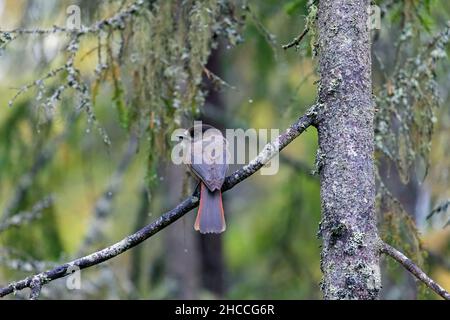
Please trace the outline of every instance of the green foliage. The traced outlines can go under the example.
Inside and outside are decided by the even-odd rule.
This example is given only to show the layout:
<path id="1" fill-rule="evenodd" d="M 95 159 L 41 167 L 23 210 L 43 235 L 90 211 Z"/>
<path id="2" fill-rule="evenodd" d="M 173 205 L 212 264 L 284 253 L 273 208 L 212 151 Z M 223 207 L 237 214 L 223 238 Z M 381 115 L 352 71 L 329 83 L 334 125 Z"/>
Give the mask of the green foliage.
<path id="1" fill-rule="evenodd" d="M 306 14 L 306 11 L 305 11 L 307 0 L 291 0 L 284 4 L 284 9 L 287 14 L 291 15 L 299 13 L 302 14 Z"/>
<path id="2" fill-rule="evenodd" d="M 432 16 L 431 8 L 432 9 L 433 2 L 437 2 L 434 0 L 421 0 L 423 1 L 418 1 L 418 3 L 416 7 L 416 13 L 419 20 L 422 26 L 426 31 L 430 32 L 432 29 L 434 25 L 434 19 Z"/>

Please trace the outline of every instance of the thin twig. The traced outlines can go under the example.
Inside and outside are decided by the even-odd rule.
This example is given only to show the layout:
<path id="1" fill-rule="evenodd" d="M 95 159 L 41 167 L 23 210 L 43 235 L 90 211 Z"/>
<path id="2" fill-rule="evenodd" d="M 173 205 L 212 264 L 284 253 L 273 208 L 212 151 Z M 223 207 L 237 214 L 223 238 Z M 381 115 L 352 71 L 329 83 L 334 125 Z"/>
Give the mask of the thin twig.
<path id="1" fill-rule="evenodd" d="M 70 34 L 81 35 L 89 33 L 97 33 L 103 30 L 111 28 L 114 29 L 123 29 L 125 21 L 135 15 L 139 13 L 142 8 L 144 8 L 144 0 L 137 0 L 133 3 L 132 3 L 124 9 L 118 12 L 111 17 L 106 19 L 101 20 L 94 23 L 88 27 L 82 26 L 79 28 L 71 28 L 63 27 L 55 25 L 51 28 L 45 29 L 38 28 L 26 29 L 0 30 L 0 34 L 15 35 L 21 35 L 25 34 L 32 35 L 43 35 L 57 33 L 63 33 Z"/>
<path id="2" fill-rule="evenodd" d="M 0 265 L 6 268 L 13 270 L 24 272 L 34 273 L 38 273 L 46 270 L 46 269 L 55 267 L 58 264 L 51 262 L 35 260 L 27 260 L 21 259 L 11 258 L 6 255 L 0 255 Z"/>
<path id="3" fill-rule="evenodd" d="M 183 216 L 191 210 L 198 206 L 199 200 L 199 192 L 197 189 L 193 195 L 189 196 L 173 209 L 167 212 L 151 223 L 133 234 L 128 236 L 122 240 L 106 248 L 91 254 L 61 265 L 49 270 L 12 283 L 0 289 L 0 297 L 3 297 L 16 291 L 31 287 L 33 281 L 37 280 L 43 285 L 54 280 L 68 275 L 67 270 L 75 265 L 80 269 L 84 269 L 101 263 L 117 256 L 141 243 L 163 229 Z M 247 165 L 227 177 L 222 187 L 222 193 L 232 188 L 237 184 L 251 176 L 264 166 L 273 157 L 296 138 L 310 126 L 315 124 L 317 112 L 314 105 L 306 114 L 301 117 L 283 133 L 270 143 L 268 143 L 255 159 L 254 159 Z"/>
<path id="4" fill-rule="evenodd" d="M 65 66 L 61 66 L 59 67 L 54 69 L 50 71 L 45 75 L 39 79 L 35 80 L 34 81 L 22 86 L 22 87 L 18 89 L 13 98 L 9 100 L 8 105 L 10 107 L 12 107 L 14 103 L 17 99 L 20 96 L 25 92 L 29 90 L 34 87 L 39 87 L 42 83 L 43 85 L 44 81 L 54 77 L 61 72 L 65 70 Z"/>
<path id="5" fill-rule="evenodd" d="M 450 207 L 450 199 L 447 200 L 441 203 L 436 207 L 428 214 L 426 218 L 427 220 L 431 218 L 433 216 L 438 213 L 444 212 L 445 214 Z"/>
<path id="6" fill-rule="evenodd" d="M 383 242 L 381 248 L 381 252 L 385 253 L 401 264 L 406 269 L 418 279 L 443 298 L 450 301 L 450 293 L 448 292 L 431 278 L 412 261 L 402 253 L 396 249 L 389 245 Z"/>
<path id="7" fill-rule="evenodd" d="M 243 6 L 243 10 L 247 11 L 250 15 L 250 16 L 254 23 L 256 28 L 261 34 L 267 42 L 271 48 L 272 48 L 275 60 L 277 60 L 277 53 L 276 49 L 277 47 L 277 43 L 275 35 L 270 32 L 258 18 L 251 8 L 248 4 L 244 4 Z"/>
<path id="8" fill-rule="evenodd" d="M 52 197 L 47 197 L 40 201 L 35 204 L 30 211 L 26 211 L 20 212 L 7 219 L 4 222 L 0 223 L 0 233 L 10 228 L 15 227 L 19 227 L 27 223 L 40 217 L 43 210 L 47 208 L 51 205 L 53 201 Z"/>
<path id="9" fill-rule="evenodd" d="M 217 85 L 218 87 L 223 86 L 221 87 L 226 87 L 233 90 L 237 90 L 238 89 L 234 86 L 228 83 L 219 76 L 217 75 L 206 67 L 207 66 L 202 65 L 203 69 L 204 72 L 207 77 L 212 83 L 213 85 Z"/>
<path id="10" fill-rule="evenodd" d="M 309 28 L 305 28 L 302 33 L 290 42 L 289 43 L 282 46 L 283 49 L 286 50 L 292 47 L 297 46 L 298 46 L 303 39 L 307 34 L 309 32 Z"/>

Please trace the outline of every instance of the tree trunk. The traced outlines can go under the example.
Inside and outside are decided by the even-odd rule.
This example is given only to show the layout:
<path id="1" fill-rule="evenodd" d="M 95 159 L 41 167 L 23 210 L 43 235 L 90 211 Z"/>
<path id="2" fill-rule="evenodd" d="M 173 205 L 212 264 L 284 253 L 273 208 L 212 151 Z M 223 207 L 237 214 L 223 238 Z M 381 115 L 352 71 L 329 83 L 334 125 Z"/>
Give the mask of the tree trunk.
<path id="1" fill-rule="evenodd" d="M 325 299 L 377 299 L 380 288 L 380 275 L 378 241 L 374 209 L 375 195 L 374 163 L 373 159 L 374 145 L 374 108 L 372 102 L 370 32 L 367 27 L 369 0 L 334 0 L 332 1 L 320 1 L 318 13 L 318 30 L 319 62 L 321 81 L 319 92 L 319 110 L 317 126 L 319 137 L 319 147 L 317 159 L 321 180 L 322 218 L 319 234 L 323 240 L 321 263 L 323 275 L 322 290 Z"/>

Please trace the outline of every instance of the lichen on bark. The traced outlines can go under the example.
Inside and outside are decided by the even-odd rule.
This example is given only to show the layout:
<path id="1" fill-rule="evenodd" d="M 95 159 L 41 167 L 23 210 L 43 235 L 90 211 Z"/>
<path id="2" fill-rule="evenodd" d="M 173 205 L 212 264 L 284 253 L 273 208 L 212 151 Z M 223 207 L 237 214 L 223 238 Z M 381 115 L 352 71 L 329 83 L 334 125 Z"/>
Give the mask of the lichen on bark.
<path id="1" fill-rule="evenodd" d="M 323 249 L 321 259 L 321 266 L 323 277 L 321 287 L 325 299 L 376 299 L 381 288 L 379 261 L 378 238 L 375 217 L 374 136 L 374 108 L 372 100 L 370 33 L 366 25 L 370 0 L 336 0 L 334 1 L 320 1 L 317 21 L 318 33 L 320 83 L 318 104 L 320 108 L 317 121 L 321 159 L 320 173 L 321 181 L 322 217 L 319 234 L 323 241 Z"/>

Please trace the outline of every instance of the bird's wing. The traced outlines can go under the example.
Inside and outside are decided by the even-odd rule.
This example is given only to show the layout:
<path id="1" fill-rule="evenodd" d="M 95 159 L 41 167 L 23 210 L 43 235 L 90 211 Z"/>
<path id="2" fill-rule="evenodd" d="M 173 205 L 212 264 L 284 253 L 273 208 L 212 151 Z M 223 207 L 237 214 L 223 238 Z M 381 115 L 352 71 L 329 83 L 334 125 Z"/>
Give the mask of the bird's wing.
<path id="1" fill-rule="evenodd" d="M 203 142 L 194 143 L 190 167 L 195 175 L 207 186 L 210 191 L 218 189 L 220 190 L 225 179 L 228 168 L 227 158 L 223 155 L 227 153 L 227 144 L 207 145 Z M 198 143 L 202 143 L 202 149 L 196 149 L 195 144 Z M 217 156 L 217 152 L 222 152 L 221 156 Z M 196 146 L 200 147 L 200 144 Z"/>

